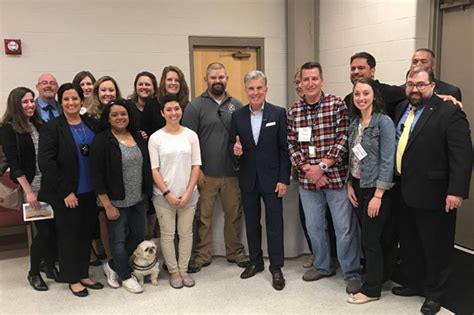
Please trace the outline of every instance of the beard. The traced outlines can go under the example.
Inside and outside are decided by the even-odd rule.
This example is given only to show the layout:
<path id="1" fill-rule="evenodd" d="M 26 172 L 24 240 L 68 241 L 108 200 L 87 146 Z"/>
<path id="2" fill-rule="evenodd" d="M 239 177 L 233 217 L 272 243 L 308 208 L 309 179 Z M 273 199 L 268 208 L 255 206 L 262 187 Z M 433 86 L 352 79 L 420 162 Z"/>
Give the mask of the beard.
<path id="1" fill-rule="evenodd" d="M 408 99 L 411 105 L 417 107 L 424 104 L 425 102 L 429 100 L 430 99 L 425 97 L 419 92 L 413 92 L 408 95 Z"/>
<path id="2" fill-rule="evenodd" d="M 210 91 L 211 93 L 216 96 L 220 96 L 224 94 L 226 87 L 224 84 L 220 83 L 216 83 L 212 85 L 211 84 Z"/>

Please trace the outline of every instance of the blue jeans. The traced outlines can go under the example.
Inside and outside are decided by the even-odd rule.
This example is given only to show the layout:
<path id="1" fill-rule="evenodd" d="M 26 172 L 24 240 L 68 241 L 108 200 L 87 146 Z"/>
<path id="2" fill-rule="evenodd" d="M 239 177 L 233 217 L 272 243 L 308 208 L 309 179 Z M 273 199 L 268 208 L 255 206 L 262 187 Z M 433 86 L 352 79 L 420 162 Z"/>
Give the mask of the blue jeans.
<path id="1" fill-rule="evenodd" d="M 118 208 L 120 215 L 117 220 L 107 220 L 107 225 L 109 237 L 110 248 L 112 256 L 112 260 L 109 262 L 110 266 L 120 277 L 123 280 L 130 279 L 132 270 L 129 264 L 129 259 L 138 244 L 142 242 L 146 237 L 147 225 L 146 215 L 147 207 L 147 201 L 142 201 L 130 207 Z"/>
<path id="2" fill-rule="evenodd" d="M 326 211 L 328 205 L 332 218 L 336 236 L 337 254 L 338 258 L 345 280 L 356 279 L 360 279 L 359 243 L 357 221 L 351 205 L 348 199 L 345 187 L 332 190 L 327 189 L 317 190 L 308 190 L 304 189 L 300 186 L 299 190 L 305 216 L 306 220 L 306 226 L 311 240 L 313 253 L 315 254 L 314 267 L 318 272 L 324 275 L 330 275 L 335 272 L 331 262 L 329 238 L 327 230 Z"/>

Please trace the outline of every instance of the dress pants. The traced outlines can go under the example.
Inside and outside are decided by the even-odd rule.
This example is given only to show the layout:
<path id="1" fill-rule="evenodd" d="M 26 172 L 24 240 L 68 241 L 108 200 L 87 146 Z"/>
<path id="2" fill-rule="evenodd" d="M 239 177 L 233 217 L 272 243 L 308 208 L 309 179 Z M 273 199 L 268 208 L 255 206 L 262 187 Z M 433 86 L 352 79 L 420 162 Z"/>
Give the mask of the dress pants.
<path id="1" fill-rule="evenodd" d="M 401 204 L 400 225 L 400 250 L 402 262 L 401 267 L 403 279 L 403 284 L 407 287 L 419 290 L 424 293 L 426 298 L 432 300 L 439 301 L 446 290 L 447 284 L 450 274 L 450 264 L 452 255 L 454 251 L 454 242 L 456 218 L 456 210 L 452 210 L 447 214 L 444 209 L 418 209 L 408 206 L 402 198 Z"/>
<path id="2" fill-rule="evenodd" d="M 64 199 L 59 199 L 54 201 L 53 206 L 55 213 L 55 219 L 57 232 L 59 256 L 60 278 L 62 282 L 71 283 L 76 283 L 85 278 L 89 278 L 89 263 L 93 230 L 95 220 L 97 216 L 97 207 L 95 203 L 96 199 L 94 193 L 91 192 L 77 195 L 79 205 L 75 208 L 67 208 L 64 204 Z"/>
<path id="3" fill-rule="evenodd" d="M 47 268 L 53 268 L 55 264 L 56 248 L 56 233 L 55 222 L 54 218 L 49 220 L 39 220 L 33 222 L 36 232 L 30 248 L 30 275 L 40 275 L 40 262 L 43 257 Z"/>
<path id="4" fill-rule="evenodd" d="M 263 266 L 263 255 L 261 247 L 262 238 L 261 215 L 261 199 L 263 199 L 265 207 L 265 212 L 268 254 L 270 262 L 269 268 L 271 273 L 279 272 L 284 263 L 283 225 L 282 204 L 282 198 L 279 198 L 275 192 L 265 192 L 260 184 L 257 176 L 254 190 L 249 192 L 241 190 L 242 196 L 242 203 L 244 208 L 246 229 L 249 252 L 250 262 L 256 265 Z"/>
<path id="5" fill-rule="evenodd" d="M 222 176 L 218 177 L 206 175 L 204 184 L 200 189 L 200 194 L 197 217 L 198 225 L 198 238 L 194 253 L 194 264 L 203 264 L 211 260 L 212 228 L 213 215 L 217 197 L 220 196 L 225 216 L 224 229 L 224 236 L 226 251 L 226 258 L 229 260 L 234 260 L 244 255 L 244 247 L 241 242 L 241 223 L 242 209 L 240 201 L 240 193 L 237 176 Z"/>
<path id="6" fill-rule="evenodd" d="M 391 205 L 391 200 L 390 191 L 386 191 L 382 198 L 378 216 L 372 218 L 368 216 L 368 204 L 373 197 L 376 188 L 361 188 L 359 180 L 353 178 L 353 187 L 360 207 L 354 208 L 356 214 L 358 218 L 361 230 L 361 239 L 362 247 L 366 261 L 366 275 L 365 280 L 360 290 L 365 295 L 371 297 L 380 297 L 383 283 L 384 260 L 383 249 L 383 242 L 382 235 L 385 228 L 390 217 Z"/>

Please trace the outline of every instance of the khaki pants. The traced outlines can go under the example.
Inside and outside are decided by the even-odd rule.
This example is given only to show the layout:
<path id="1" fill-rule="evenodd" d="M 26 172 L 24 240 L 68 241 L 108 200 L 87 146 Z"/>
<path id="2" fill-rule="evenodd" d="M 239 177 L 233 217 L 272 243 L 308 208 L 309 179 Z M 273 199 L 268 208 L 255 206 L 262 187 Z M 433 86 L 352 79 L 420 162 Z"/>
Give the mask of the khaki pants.
<path id="1" fill-rule="evenodd" d="M 169 273 L 182 272 L 187 272 L 187 271 L 192 249 L 192 244 L 193 234 L 192 230 L 195 207 L 174 209 L 171 209 L 158 206 L 153 198 L 160 227 L 161 235 L 161 248 Z M 178 250 L 178 262 L 176 258 L 175 245 L 174 241 L 175 237 L 176 225 L 179 237 Z M 177 218 L 177 225 L 176 222 L 176 216 Z"/>
<path id="2" fill-rule="evenodd" d="M 213 213 L 217 196 L 219 195 L 222 201 L 222 205 L 224 212 L 224 236 L 226 251 L 226 258 L 230 260 L 235 260 L 236 258 L 244 255 L 244 247 L 241 242 L 241 222 L 242 210 L 240 198 L 240 191 L 237 176 L 220 177 L 206 176 L 205 181 L 200 190 L 199 209 L 200 210 L 197 216 L 198 230 L 198 238 L 194 253 L 194 263 L 200 265 L 211 260 L 212 229 Z"/>

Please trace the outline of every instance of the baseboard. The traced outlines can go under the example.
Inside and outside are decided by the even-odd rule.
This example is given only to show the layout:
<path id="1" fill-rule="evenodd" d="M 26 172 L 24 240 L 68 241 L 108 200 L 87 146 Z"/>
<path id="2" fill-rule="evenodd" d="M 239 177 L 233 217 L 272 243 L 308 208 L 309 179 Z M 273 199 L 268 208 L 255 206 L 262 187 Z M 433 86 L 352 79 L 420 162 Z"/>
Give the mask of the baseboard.
<path id="1" fill-rule="evenodd" d="M 469 254 L 474 255 L 474 250 L 455 244 L 454 247 L 457 249 Z"/>

